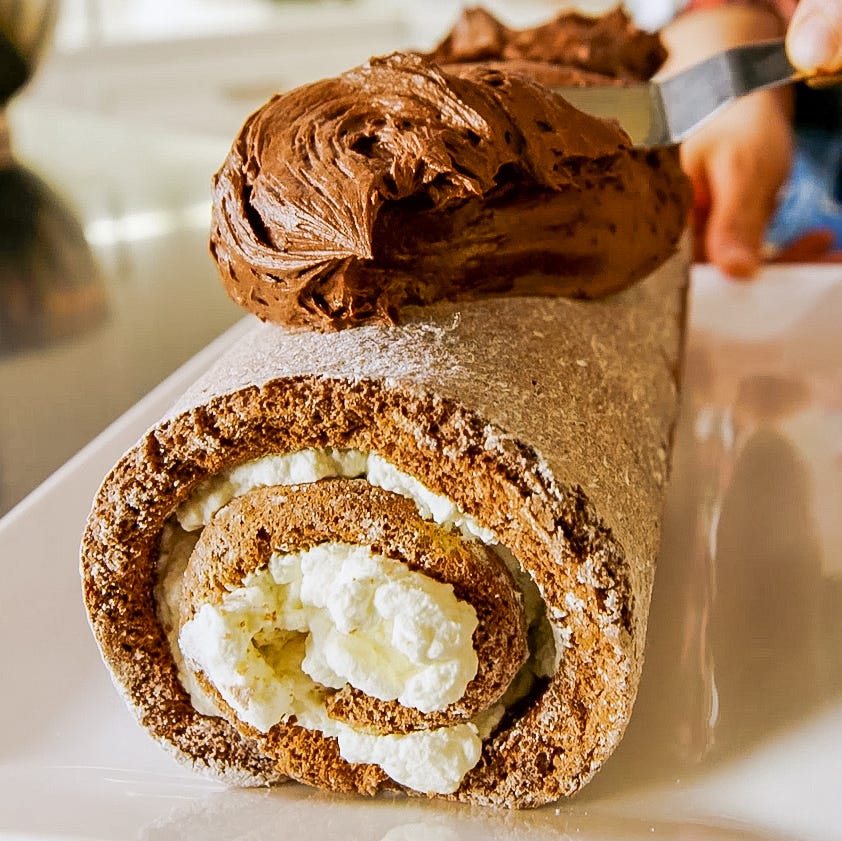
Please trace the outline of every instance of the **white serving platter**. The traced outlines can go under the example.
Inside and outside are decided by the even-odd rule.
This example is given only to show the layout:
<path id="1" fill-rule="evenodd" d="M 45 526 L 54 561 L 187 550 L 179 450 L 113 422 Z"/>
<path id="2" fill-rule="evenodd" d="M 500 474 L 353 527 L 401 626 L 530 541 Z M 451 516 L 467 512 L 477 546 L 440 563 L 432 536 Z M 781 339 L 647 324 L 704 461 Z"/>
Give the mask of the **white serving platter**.
<path id="1" fill-rule="evenodd" d="M 842 267 L 791 266 L 768 268 L 754 284 L 737 286 L 705 267 L 695 269 L 684 405 L 649 636 L 648 660 L 639 699 L 626 739 L 593 782 L 572 800 L 531 812 L 509 813 L 406 798 L 355 799 L 318 792 L 293 784 L 270 790 L 229 790 L 183 769 L 139 728 L 116 693 L 96 650 L 83 608 L 78 573 L 78 545 L 91 499 L 107 470 L 165 408 L 251 324 L 241 321 L 155 389 L 0 521 L 0 687 L 0 839 L 250 839 L 364 839 L 368 841 L 464 841 L 495 839 L 579 839 L 609 841 L 666 838 L 676 841 L 834 841 L 842 837 L 842 339 Z"/>

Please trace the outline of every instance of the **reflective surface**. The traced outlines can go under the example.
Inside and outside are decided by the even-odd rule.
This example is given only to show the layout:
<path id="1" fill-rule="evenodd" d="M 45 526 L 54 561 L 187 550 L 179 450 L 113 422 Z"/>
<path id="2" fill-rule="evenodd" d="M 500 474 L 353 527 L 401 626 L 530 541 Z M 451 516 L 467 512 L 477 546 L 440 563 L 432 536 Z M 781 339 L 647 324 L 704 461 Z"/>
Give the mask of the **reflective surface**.
<path id="1" fill-rule="evenodd" d="M 6 689 L 0 700 L 0 838 L 268 839 L 277 837 L 382 841 L 578 838 L 596 841 L 628 841 L 656 837 L 688 841 L 750 840 L 837 841 L 842 819 L 842 494 L 842 360 L 837 326 L 842 322 L 842 268 L 801 266 L 768 269 L 755 285 L 728 284 L 708 269 L 696 269 L 685 395 L 640 696 L 625 740 L 594 781 L 574 799 L 532 813 L 504 813 L 433 802 L 387 798 L 369 801 L 333 796 L 292 785 L 268 791 L 225 790 L 182 769 L 136 725 L 111 685 L 87 628 L 79 591 L 76 549 L 90 501 L 105 471 L 178 393 L 248 325 L 243 322 L 138 405 L 0 523 L 0 559 L 4 574 L 0 667 Z"/>
<path id="2" fill-rule="evenodd" d="M 68 208 L 59 195 L 31 170 L 10 159 L 0 170 L 0 356 L 14 355 L 87 332 L 107 316 L 105 293 L 100 272 L 79 220 Z"/>
<path id="3" fill-rule="evenodd" d="M 201 136 L 148 130 L 99 117 L 24 100 L 14 103 L 8 119 L 11 154 L 0 172 L 0 513 L 7 510 L 134 402 L 241 315 L 221 290 L 206 244 L 210 213 L 210 177 L 227 152 L 227 142 Z"/>

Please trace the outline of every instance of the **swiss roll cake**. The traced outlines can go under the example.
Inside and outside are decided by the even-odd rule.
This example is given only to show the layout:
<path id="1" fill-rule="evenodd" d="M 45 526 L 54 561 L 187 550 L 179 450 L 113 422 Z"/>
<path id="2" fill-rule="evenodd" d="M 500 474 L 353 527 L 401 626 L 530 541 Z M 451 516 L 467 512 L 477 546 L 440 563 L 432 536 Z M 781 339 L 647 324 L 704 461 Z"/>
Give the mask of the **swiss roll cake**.
<path id="1" fill-rule="evenodd" d="M 262 785 L 294 780 L 331 790 L 371 795 L 388 790 L 497 806 L 534 807 L 573 793 L 591 778 L 623 737 L 639 682 L 677 402 L 689 257 L 683 233 L 689 192 L 673 149 L 638 153 L 618 125 L 581 115 L 507 55 L 453 56 L 453 34 L 436 55 L 397 53 L 273 99 L 247 121 L 215 179 L 211 247 L 227 292 L 259 319 L 113 467 L 95 497 L 81 547 L 84 596 L 103 659 L 139 722 L 181 761 L 231 785 Z M 557 74 L 590 73 L 611 84 L 606 61 L 590 71 L 544 57 L 527 59 Z M 482 35 L 490 26 L 504 44 L 526 37 L 476 15 L 466 23 Z M 558 18 L 553 31 L 584 30 L 606 24 L 576 16 Z M 630 41 L 652 40 L 613 15 Z"/>

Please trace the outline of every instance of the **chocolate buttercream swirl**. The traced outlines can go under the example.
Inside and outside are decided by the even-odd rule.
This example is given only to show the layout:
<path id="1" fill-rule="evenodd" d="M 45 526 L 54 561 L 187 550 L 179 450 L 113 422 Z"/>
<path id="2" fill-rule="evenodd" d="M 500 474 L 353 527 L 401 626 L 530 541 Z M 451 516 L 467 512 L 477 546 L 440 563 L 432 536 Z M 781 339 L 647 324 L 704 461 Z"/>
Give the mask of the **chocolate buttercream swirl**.
<path id="1" fill-rule="evenodd" d="M 317 82 L 276 97 L 248 119 L 215 180 L 211 249 L 231 298 L 264 320 L 319 329 L 336 329 L 372 321 L 396 322 L 402 307 L 441 300 L 516 293 L 597 297 L 622 289 L 650 272 L 673 252 L 684 227 L 689 191 L 674 154 L 668 151 L 645 154 L 630 150 L 627 136 L 616 124 L 586 116 L 537 82 L 505 66 L 461 65 L 444 68 L 419 55 L 397 53 L 371 61 L 338 77 Z"/>
<path id="2" fill-rule="evenodd" d="M 564 68 L 570 78 L 562 84 L 571 84 L 610 80 L 643 81 L 655 74 L 666 59 L 667 53 L 658 35 L 637 29 L 628 15 L 620 7 L 598 18 L 575 13 L 561 13 L 555 19 L 538 26 L 521 30 L 509 28 L 482 8 L 465 9 L 449 34 L 427 57 L 438 63 L 468 63 L 498 61 L 535 63 Z"/>

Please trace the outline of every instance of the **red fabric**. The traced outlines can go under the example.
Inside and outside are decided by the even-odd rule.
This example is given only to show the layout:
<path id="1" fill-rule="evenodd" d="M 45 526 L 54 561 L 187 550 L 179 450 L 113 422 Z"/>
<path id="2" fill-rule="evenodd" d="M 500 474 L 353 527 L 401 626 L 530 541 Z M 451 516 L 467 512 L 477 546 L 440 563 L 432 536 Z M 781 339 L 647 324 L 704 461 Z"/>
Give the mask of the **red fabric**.
<path id="1" fill-rule="evenodd" d="M 842 252 L 832 250 L 835 237 L 833 231 L 817 229 L 803 235 L 798 239 L 784 247 L 771 261 L 776 262 L 787 263 L 800 262 L 842 263 Z"/>

